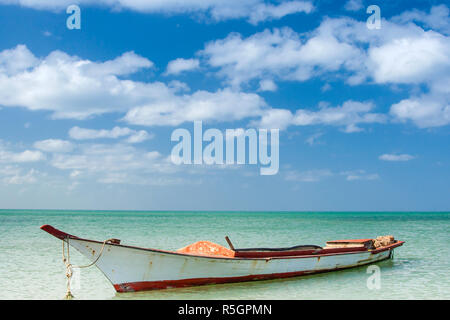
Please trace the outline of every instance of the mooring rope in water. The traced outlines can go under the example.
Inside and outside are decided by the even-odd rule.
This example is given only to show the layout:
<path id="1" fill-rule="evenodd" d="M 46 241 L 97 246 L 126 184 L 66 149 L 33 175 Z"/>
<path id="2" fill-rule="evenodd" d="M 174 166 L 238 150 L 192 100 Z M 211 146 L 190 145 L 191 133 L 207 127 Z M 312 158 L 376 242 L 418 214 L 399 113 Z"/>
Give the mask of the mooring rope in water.
<path id="1" fill-rule="evenodd" d="M 70 286 L 71 279 L 73 275 L 73 268 L 87 268 L 95 264 L 99 259 L 102 255 L 104 248 L 106 244 L 107 243 L 114 240 L 115 239 L 108 239 L 103 242 L 101 249 L 97 257 L 94 261 L 87 265 L 72 265 L 70 262 L 70 252 L 69 237 L 66 238 L 66 239 L 62 241 L 62 249 L 63 261 L 66 267 L 67 287 L 67 291 L 65 297 L 66 301 L 74 298 L 73 294 L 71 293 Z M 67 256 L 66 258 L 65 249 L 65 241 L 67 241 Z"/>

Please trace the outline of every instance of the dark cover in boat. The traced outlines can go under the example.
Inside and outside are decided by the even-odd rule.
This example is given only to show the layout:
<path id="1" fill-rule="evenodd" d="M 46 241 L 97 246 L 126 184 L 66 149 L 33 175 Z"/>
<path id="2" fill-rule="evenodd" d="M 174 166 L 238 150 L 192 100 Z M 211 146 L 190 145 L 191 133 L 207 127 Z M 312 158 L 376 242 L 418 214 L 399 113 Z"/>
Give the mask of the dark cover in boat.
<path id="1" fill-rule="evenodd" d="M 286 256 L 294 256 L 301 255 L 312 254 L 323 249 L 322 247 L 315 245 L 300 245 L 298 246 L 289 247 L 281 248 L 249 248 L 235 249 L 235 257 L 246 258 L 266 258 Z"/>
<path id="2" fill-rule="evenodd" d="M 255 252 L 253 251 L 262 252 L 283 251 L 312 250 L 322 249 L 322 247 L 321 246 L 313 245 L 298 245 L 298 246 L 279 248 L 247 248 L 235 249 L 236 252 L 245 251 L 250 251 Z"/>

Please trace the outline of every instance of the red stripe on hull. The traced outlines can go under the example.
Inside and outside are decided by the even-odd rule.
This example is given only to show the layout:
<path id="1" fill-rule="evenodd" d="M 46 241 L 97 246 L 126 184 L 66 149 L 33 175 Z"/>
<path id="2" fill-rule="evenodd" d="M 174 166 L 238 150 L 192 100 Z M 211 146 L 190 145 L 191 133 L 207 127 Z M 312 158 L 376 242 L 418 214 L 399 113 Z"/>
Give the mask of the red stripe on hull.
<path id="1" fill-rule="evenodd" d="M 384 251 L 393 249 L 397 247 L 401 246 L 406 242 L 402 241 L 398 241 L 393 244 L 383 247 L 373 250 L 370 252 L 373 254 L 379 253 Z"/>
<path id="2" fill-rule="evenodd" d="M 114 284 L 114 287 L 117 292 L 127 292 L 144 291 L 173 288 L 177 288 L 215 284 L 219 284 L 243 282 L 251 281 L 264 280 L 280 279 L 327 272 L 355 267 L 358 266 L 352 266 L 350 267 L 338 268 L 323 270 L 310 270 L 293 272 L 253 275 L 233 277 L 211 278 L 198 278 L 190 279 L 172 280 L 154 281 L 134 282 L 130 283 Z M 388 257 L 383 260 L 390 259 Z"/>
<path id="3" fill-rule="evenodd" d="M 138 282 L 119 284 L 115 284 L 114 287 L 117 292 L 129 292 L 172 288 L 176 288 L 214 284 L 219 284 L 260 280 L 268 280 L 272 279 L 293 277 L 303 275 L 307 273 L 313 273 L 306 271 L 276 274 L 258 275 L 253 275 L 236 277 L 216 278 L 197 278 L 193 279 L 171 280 L 144 282 Z"/>

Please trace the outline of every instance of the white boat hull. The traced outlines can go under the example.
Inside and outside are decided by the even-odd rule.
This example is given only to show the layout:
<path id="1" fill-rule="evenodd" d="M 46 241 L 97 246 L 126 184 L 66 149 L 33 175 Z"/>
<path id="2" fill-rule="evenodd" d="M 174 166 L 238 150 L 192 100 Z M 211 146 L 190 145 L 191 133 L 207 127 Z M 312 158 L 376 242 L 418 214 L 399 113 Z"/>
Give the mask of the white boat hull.
<path id="1" fill-rule="evenodd" d="M 219 283 L 236 282 L 290 277 L 329 271 L 359 266 L 369 264 L 389 258 L 394 248 L 376 252 L 365 251 L 358 252 L 290 257 L 258 258 L 234 258 L 199 256 L 132 247 L 113 244 L 106 244 L 101 256 L 95 264 L 106 276 L 118 292 L 136 291 Z M 97 258 L 103 243 L 80 239 L 69 239 L 69 244 L 93 261 Z"/>

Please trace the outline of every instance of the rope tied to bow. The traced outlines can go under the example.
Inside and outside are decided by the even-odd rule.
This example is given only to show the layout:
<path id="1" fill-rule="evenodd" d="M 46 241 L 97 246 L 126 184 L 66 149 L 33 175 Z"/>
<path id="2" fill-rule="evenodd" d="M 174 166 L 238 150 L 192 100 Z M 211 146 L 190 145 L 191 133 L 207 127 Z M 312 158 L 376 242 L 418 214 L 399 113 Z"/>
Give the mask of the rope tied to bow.
<path id="1" fill-rule="evenodd" d="M 66 267 L 67 287 L 67 291 L 65 297 L 66 300 L 70 300 L 74 298 L 73 294 L 71 292 L 70 287 L 71 279 L 73 275 L 73 268 L 78 268 L 78 269 L 91 267 L 93 265 L 99 260 L 103 253 L 105 246 L 108 242 L 112 242 L 116 240 L 117 239 L 108 239 L 104 241 L 103 242 L 101 249 L 97 257 L 90 264 L 86 265 L 72 265 L 70 262 L 70 252 L 69 248 L 70 246 L 69 241 L 70 237 L 66 237 L 62 242 L 62 249 L 63 263 L 64 263 Z M 66 255 L 65 243 L 67 240 L 67 258 Z"/>

